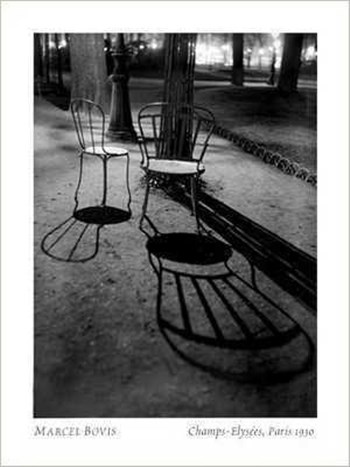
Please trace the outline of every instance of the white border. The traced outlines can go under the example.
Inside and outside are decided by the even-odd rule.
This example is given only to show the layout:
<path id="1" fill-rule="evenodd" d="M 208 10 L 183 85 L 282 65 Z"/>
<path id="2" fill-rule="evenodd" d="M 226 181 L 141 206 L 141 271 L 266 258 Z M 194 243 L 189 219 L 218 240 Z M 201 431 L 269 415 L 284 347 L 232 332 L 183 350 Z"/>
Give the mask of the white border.
<path id="1" fill-rule="evenodd" d="M 348 161 L 349 45 L 348 1 L 294 2 L 145 2 L 26 2 L 2 2 L 1 37 L 2 80 L 1 84 L 2 114 L 2 362 L 2 465 L 298 465 L 348 465 L 348 371 L 349 367 L 348 276 L 348 201 L 349 165 Z M 129 420 L 123 419 L 105 421 L 120 428 L 123 436 L 118 440 L 45 440 L 32 438 L 32 405 L 33 267 L 32 244 L 33 181 L 32 158 L 33 138 L 32 115 L 32 32 L 88 32 L 143 31 L 262 32 L 276 30 L 286 32 L 317 32 L 319 61 L 318 172 L 319 318 L 319 415 L 317 420 L 282 420 L 291 426 L 304 424 L 317 430 L 316 440 L 247 441 L 243 442 L 190 439 L 186 434 L 187 420 Z M 231 425 L 229 420 L 209 420 L 209 426 Z M 243 419 L 242 423 L 270 424 L 272 420 Z M 85 424 L 86 420 L 72 420 L 72 424 Z M 65 425 L 67 421 L 58 420 L 56 424 Z"/>

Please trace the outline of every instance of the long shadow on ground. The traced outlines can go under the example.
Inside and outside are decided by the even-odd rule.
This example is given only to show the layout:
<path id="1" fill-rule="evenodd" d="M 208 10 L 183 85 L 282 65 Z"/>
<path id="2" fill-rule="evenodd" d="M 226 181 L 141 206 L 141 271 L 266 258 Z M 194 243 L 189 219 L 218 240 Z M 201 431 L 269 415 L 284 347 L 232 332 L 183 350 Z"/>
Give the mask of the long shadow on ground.
<path id="1" fill-rule="evenodd" d="M 205 193 L 201 192 L 199 198 L 199 211 L 201 219 L 224 238 L 235 250 L 244 255 L 251 265 L 253 284 L 255 279 L 255 268 L 260 270 L 282 288 L 300 301 L 316 314 L 317 306 L 317 260 L 278 236 L 222 202 Z M 191 209 L 191 200 L 187 191 L 182 187 L 177 185 L 176 189 L 166 190 L 176 200 Z"/>
<path id="2" fill-rule="evenodd" d="M 269 296 L 261 291 L 256 283 L 251 283 L 230 268 L 228 261 L 233 253 L 229 245 L 206 233 L 197 234 L 180 232 L 161 234 L 150 219 L 146 215 L 146 219 L 153 230 L 153 235 L 149 234 L 145 228 L 140 228 L 148 237 L 146 247 L 150 263 L 158 279 L 156 306 L 157 323 L 164 338 L 175 353 L 188 363 L 217 377 L 249 383 L 272 384 L 287 381 L 296 375 L 311 370 L 315 361 L 315 349 L 312 339 L 298 322 Z"/>

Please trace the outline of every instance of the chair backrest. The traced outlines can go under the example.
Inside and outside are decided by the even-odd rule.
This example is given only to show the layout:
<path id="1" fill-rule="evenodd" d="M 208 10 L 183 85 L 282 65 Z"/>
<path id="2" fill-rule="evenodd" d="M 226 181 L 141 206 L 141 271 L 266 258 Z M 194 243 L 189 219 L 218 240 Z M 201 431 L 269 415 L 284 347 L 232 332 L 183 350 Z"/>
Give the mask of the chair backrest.
<path id="1" fill-rule="evenodd" d="M 78 139 L 79 144 L 82 150 L 89 149 L 89 152 L 96 153 L 104 152 L 105 115 L 101 106 L 87 99 L 78 98 L 71 101 L 71 111 Z"/>
<path id="2" fill-rule="evenodd" d="M 167 103 L 155 103 L 144 106 L 139 112 L 138 117 L 139 130 L 141 136 L 139 140 L 142 156 L 148 158 L 179 159 L 189 159 L 202 160 L 208 145 L 210 137 L 213 131 L 215 123 L 215 119 L 212 113 L 207 109 L 197 106 L 184 105 L 174 106 Z"/>

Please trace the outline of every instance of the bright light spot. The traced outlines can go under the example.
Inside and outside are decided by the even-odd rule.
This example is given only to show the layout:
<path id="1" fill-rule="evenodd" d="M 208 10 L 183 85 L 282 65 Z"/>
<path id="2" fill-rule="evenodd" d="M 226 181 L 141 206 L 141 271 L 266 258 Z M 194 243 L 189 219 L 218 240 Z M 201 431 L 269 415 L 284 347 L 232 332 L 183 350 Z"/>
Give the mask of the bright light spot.
<path id="1" fill-rule="evenodd" d="M 281 41 L 279 40 L 275 40 L 274 42 L 274 46 L 277 50 L 278 49 L 281 47 Z"/>
<path id="2" fill-rule="evenodd" d="M 65 39 L 61 40 L 61 41 L 58 47 L 60 49 L 65 48 L 67 45 L 67 43 Z"/>
<path id="3" fill-rule="evenodd" d="M 224 44 L 219 46 L 215 45 L 209 45 L 203 42 L 198 42 L 196 45 L 196 63 L 200 65 L 208 65 L 223 64 L 226 66 L 232 65 L 232 58 L 229 52 L 232 50 L 230 44 Z"/>
<path id="4" fill-rule="evenodd" d="M 139 49 L 142 50 L 146 47 L 142 44 L 140 44 Z"/>
<path id="5" fill-rule="evenodd" d="M 51 41 L 49 43 L 49 48 L 55 48 L 55 42 Z"/>
<path id="6" fill-rule="evenodd" d="M 316 51 L 314 46 L 309 46 L 306 50 L 305 57 L 307 60 L 311 60 L 315 58 L 316 56 Z"/>
<path id="7" fill-rule="evenodd" d="M 265 49 L 261 48 L 259 50 L 259 55 L 263 55 L 264 54 L 264 50 Z"/>
<path id="8" fill-rule="evenodd" d="M 152 41 L 151 46 L 152 49 L 154 50 L 158 48 L 158 46 L 156 42 L 154 41 Z"/>

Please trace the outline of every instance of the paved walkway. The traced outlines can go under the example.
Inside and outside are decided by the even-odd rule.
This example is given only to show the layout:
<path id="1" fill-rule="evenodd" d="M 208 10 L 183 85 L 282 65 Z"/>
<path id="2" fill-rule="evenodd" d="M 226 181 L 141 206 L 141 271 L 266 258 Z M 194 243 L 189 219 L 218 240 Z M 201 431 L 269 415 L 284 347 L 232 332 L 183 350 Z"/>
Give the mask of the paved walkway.
<path id="1" fill-rule="evenodd" d="M 132 220 L 121 224 L 103 227 L 98 234 L 98 254 L 87 263 L 69 263 L 52 259 L 42 252 L 40 244 L 46 234 L 71 216 L 78 171 L 78 163 L 75 137 L 69 113 L 59 110 L 44 100 L 36 99 L 35 104 L 35 348 L 35 411 L 38 416 L 85 416 L 94 417 L 151 416 L 228 416 L 233 417 L 256 416 L 306 416 L 316 414 L 316 380 L 314 363 L 310 365 L 316 330 L 316 319 L 308 310 L 261 273 L 256 274 L 261 295 L 247 286 L 251 278 L 249 264 L 241 254 L 234 251 L 230 265 L 236 274 L 231 283 L 232 306 L 240 313 L 248 306 L 244 316 L 256 339 L 264 332 L 251 310 L 266 310 L 273 331 L 286 338 L 270 348 L 262 350 L 225 349 L 187 342 L 172 342 L 180 351 L 176 353 L 159 329 L 155 316 L 157 277 L 150 264 L 145 246 L 147 238 L 138 228 L 144 192 L 139 165 L 140 156 L 137 146 L 124 143 L 131 155 Z M 206 161 L 206 190 L 233 208 L 309 254 L 316 256 L 316 189 L 269 166 L 235 148 L 227 141 L 214 136 Z M 166 232 L 193 232 L 194 221 L 187 210 L 157 191 L 151 194 L 149 212 L 159 229 Z M 164 308 L 167 322 L 177 319 L 180 290 L 170 276 L 164 286 Z M 100 177 L 97 161 L 91 160 L 86 164 L 87 183 L 82 193 L 93 202 L 98 196 L 98 181 Z M 116 192 L 111 195 L 110 204 L 126 202 L 126 193 L 117 173 L 125 168 L 117 162 L 110 175 Z M 83 256 L 94 248 L 97 233 L 92 228 L 75 253 Z M 184 281 L 183 286 L 189 312 L 196 311 L 194 287 Z M 79 235 L 79 231 L 63 236 L 63 240 L 57 242 L 56 248 L 69 251 Z M 197 314 L 192 323 L 198 335 L 206 334 L 207 320 Z M 204 360 L 207 367 L 218 372 L 199 369 Z M 249 379 L 241 381 L 238 375 L 248 375 Z M 203 286 L 203 294 L 207 296 L 208 284 Z"/>

